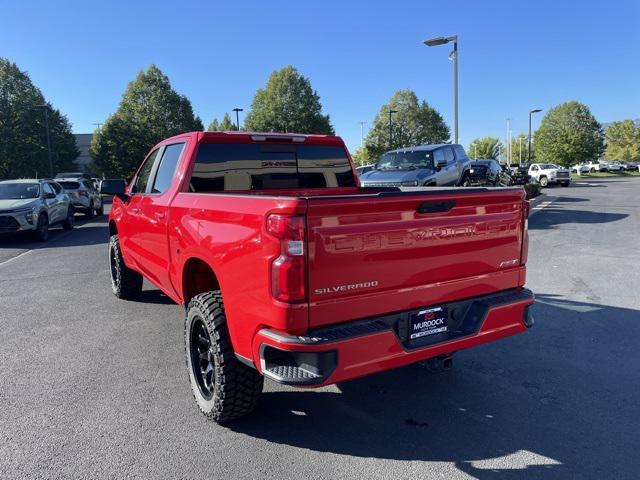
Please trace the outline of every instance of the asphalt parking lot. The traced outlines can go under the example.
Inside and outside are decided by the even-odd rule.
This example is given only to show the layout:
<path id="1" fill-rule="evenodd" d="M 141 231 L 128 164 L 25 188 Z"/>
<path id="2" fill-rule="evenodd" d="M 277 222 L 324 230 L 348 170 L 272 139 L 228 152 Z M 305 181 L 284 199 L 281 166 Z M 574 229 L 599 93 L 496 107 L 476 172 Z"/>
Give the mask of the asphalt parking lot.
<path id="1" fill-rule="evenodd" d="M 107 229 L 103 217 L 83 224 L 72 232 L 54 232 L 46 245 L 0 239 L 0 478 L 138 477 L 191 478 L 252 478 L 508 479 L 523 478 L 638 479 L 638 432 L 640 428 L 640 293 L 640 178 L 609 179 L 546 190 L 549 201 L 531 217 L 528 284 L 537 295 L 535 328 L 525 334 L 456 354 L 453 370 L 435 375 L 414 366 L 315 391 L 296 390 L 269 382 L 257 413 L 227 429 L 205 421 L 192 401 L 183 354 L 183 310 L 147 284 L 140 302 L 119 301 L 111 294 L 107 266 Z"/>

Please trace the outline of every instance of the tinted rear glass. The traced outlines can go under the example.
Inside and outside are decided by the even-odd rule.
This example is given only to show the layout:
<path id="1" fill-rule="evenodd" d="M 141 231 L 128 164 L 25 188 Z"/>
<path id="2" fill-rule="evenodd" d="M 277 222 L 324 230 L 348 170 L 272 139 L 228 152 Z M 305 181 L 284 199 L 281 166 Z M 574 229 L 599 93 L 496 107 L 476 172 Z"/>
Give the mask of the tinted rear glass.
<path id="1" fill-rule="evenodd" d="M 64 189 L 69 190 L 74 190 L 79 188 L 79 182 L 65 181 L 60 181 L 62 182 L 58 182 Z"/>
<path id="2" fill-rule="evenodd" d="M 291 189 L 300 188 L 346 187 L 355 185 L 353 174 L 344 148 L 335 146 L 300 145 L 290 144 L 201 144 L 199 147 L 189 189 L 193 192 L 212 192 L 228 190 Z"/>

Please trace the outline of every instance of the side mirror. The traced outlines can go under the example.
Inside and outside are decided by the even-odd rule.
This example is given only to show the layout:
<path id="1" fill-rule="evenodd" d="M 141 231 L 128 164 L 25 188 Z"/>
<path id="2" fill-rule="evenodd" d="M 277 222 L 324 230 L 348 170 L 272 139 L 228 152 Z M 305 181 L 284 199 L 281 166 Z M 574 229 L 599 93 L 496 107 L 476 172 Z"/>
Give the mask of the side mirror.
<path id="1" fill-rule="evenodd" d="M 446 159 L 441 159 L 436 162 L 436 170 L 440 170 L 447 165 L 447 163 Z"/>
<path id="2" fill-rule="evenodd" d="M 123 179 L 103 179 L 100 185 L 100 193 L 119 197 L 121 200 L 125 200 L 127 196 L 125 193 L 126 185 L 126 181 Z"/>
<path id="3" fill-rule="evenodd" d="M 54 199 L 56 198 L 56 194 L 54 193 L 45 193 L 44 199 Z"/>

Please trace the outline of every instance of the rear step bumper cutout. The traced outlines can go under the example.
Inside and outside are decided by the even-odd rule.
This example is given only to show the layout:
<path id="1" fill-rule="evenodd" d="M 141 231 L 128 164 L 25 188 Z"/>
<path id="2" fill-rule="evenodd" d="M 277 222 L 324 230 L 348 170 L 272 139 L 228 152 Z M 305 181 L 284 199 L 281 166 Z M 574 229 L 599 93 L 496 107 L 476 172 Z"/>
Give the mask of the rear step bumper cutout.
<path id="1" fill-rule="evenodd" d="M 267 377 L 284 384 L 303 386 L 321 386 L 447 354 L 524 331 L 533 324 L 530 308 L 534 300 L 533 293 L 527 289 L 509 291 L 438 305 L 448 310 L 448 331 L 409 341 L 409 317 L 423 308 L 311 330 L 307 336 L 293 336 L 267 329 L 260 330 L 254 340 L 254 356 L 260 360 L 260 371 Z"/>

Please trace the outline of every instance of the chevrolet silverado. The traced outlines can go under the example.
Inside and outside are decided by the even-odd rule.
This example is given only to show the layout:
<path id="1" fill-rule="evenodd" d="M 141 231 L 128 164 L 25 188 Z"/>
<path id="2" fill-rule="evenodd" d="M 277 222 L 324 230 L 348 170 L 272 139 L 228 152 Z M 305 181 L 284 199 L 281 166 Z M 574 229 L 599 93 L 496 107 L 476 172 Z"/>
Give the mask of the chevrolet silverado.
<path id="1" fill-rule="evenodd" d="M 522 332 L 532 325 L 533 294 L 524 287 L 528 242 L 527 225 L 528 207 L 522 188 L 362 188 L 342 139 L 334 136 L 233 132 L 192 132 L 166 139 L 153 148 L 128 184 L 123 180 L 103 180 L 101 191 L 115 196 L 109 218 L 109 261 L 113 294 L 129 300 L 141 293 L 143 276 L 186 309 L 184 336 L 187 367 L 192 393 L 200 410 L 210 419 L 224 424 L 251 412 L 261 394 L 264 376 L 279 383 L 303 387 L 323 386 L 430 359 L 448 359 L 453 352 Z"/>

